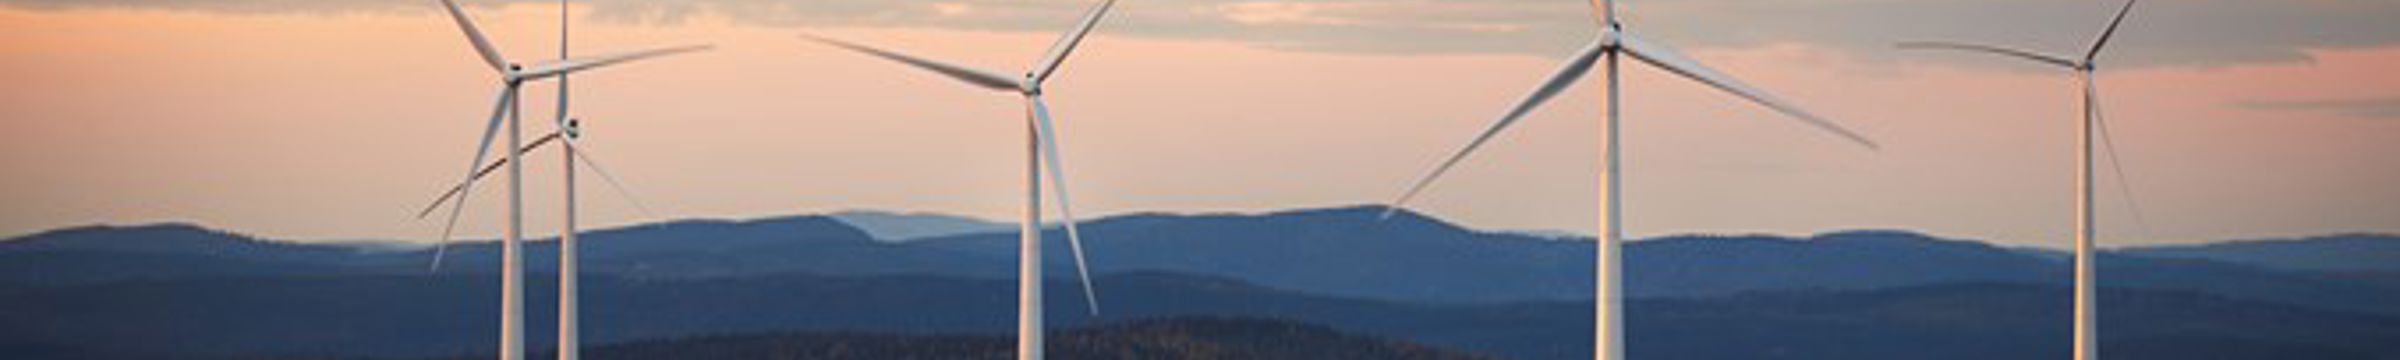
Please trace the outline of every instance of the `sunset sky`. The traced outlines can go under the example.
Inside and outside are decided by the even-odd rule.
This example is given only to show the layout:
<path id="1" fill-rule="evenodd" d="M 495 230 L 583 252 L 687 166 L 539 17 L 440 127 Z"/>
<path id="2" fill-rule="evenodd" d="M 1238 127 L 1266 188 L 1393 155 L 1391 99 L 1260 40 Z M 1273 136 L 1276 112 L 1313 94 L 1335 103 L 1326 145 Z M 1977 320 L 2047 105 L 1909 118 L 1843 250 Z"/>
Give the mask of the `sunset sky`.
<path id="1" fill-rule="evenodd" d="M 433 0 L 0 0 L 0 226 L 10 236 L 66 226 L 186 221 L 278 239 L 430 241 L 440 224 L 409 217 L 465 168 L 497 83 Z M 2082 0 L 1632 0 L 1621 2 L 1630 32 L 1667 44 L 1873 137 L 1885 146 L 1872 152 L 1640 63 L 1627 63 L 1624 121 L 1628 234 L 1765 233 L 1796 235 L 1855 228 L 1900 228 L 2021 245 L 2064 247 L 2071 231 L 2076 87 L 2065 71 L 1966 54 L 1895 51 L 1895 41 L 1935 39 L 2004 44 L 2065 55 L 2080 53 L 2119 2 Z M 1585 2 L 1562 0 L 1124 0 L 1048 86 L 1079 214 L 1247 212 L 1385 202 L 1483 128 L 1594 33 Z M 586 144 L 658 211 L 647 218 L 586 177 L 583 224 L 598 227 L 680 218 L 744 218 L 863 209 L 943 212 L 1006 220 L 1019 208 L 1023 137 L 1019 99 L 801 39 L 812 32 L 1015 74 L 1031 63 L 1088 3 L 1082 0 L 612 0 L 578 2 L 571 10 L 579 55 L 708 42 L 718 50 L 600 70 L 575 79 L 575 113 L 586 120 Z M 2115 177 L 2103 168 L 2099 186 L 2103 246 L 2400 229 L 2400 20 L 2400 2 L 2385 0 L 2156 0 L 2141 3 L 2100 61 L 2102 97 L 2148 226 L 2136 226 Z M 1592 231 L 1597 214 L 1598 72 L 1463 164 L 1411 207 L 1477 228 Z M 504 54 L 525 63 L 556 56 L 558 9 L 554 2 L 462 0 Z M 526 178 L 529 232 L 544 237 L 558 226 L 557 153 L 531 156 Z M 470 205 L 466 234 L 495 236 L 503 209 L 499 186 L 485 186 Z M 527 86 L 527 138 L 549 130 L 551 84 Z"/>

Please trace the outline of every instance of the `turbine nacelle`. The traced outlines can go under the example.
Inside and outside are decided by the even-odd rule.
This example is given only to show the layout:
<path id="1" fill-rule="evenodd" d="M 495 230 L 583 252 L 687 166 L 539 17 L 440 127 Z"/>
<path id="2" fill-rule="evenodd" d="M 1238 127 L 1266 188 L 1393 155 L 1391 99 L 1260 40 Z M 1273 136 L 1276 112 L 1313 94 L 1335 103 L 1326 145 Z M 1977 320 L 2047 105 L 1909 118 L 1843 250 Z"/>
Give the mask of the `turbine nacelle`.
<path id="1" fill-rule="evenodd" d="M 1041 79 L 1037 78 L 1037 74 L 1029 72 L 1018 82 L 1017 89 L 1020 94 L 1030 97 L 1033 96 L 1038 96 L 1042 94 L 1041 84 Z"/>
<path id="2" fill-rule="evenodd" d="M 1623 35 L 1622 26 L 1620 23 L 1611 22 L 1608 26 L 1602 29 L 1596 40 L 1600 48 L 1607 50 L 1615 50 L 1621 44 Z"/>
<path id="3" fill-rule="evenodd" d="M 513 86 L 528 80 L 533 80 L 528 78 L 524 72 L 524 66 L 517 63 L 509 63 L 501 71 L 501 76 L 504 82 Z"/>

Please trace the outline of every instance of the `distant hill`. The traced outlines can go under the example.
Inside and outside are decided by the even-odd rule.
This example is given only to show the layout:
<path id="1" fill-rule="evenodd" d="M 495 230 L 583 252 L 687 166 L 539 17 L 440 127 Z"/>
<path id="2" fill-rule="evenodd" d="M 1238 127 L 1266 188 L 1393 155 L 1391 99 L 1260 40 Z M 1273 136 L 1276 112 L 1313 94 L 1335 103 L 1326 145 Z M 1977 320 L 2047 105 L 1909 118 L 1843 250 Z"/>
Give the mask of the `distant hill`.
<path id="1" fill-rule="evenodd" d="M 888 242 L 903 242 L 926 238 L 990 232 L 1014 232 L 1018 226 L 1014 223 L 995 222 L 970 217 L 933 213 L 906 213 L 871 210 L 851 210 L 832 213 L 828 216 L 864 231 L 876 239 Z"/>
<path id="2" fill-rule="evenodd" d="M 1566 299 L 1589 295 L 1589 246 L 1508 234 L 1482 233 L 1409 212 L 1385 221 L 1376 220 L 1381 208 L 1355 207 L 1290 211 L 1265 214 L 1134 214 L 1098 219 L 1082 224 L 1092 266 L 1098 272 L 1163 271 L 1227 276 L 1268 286 L 1339 295 L 1392 299 L 1448 301 Z M 1013 257 L 1016 245 L 1013 233 L 990 233 L 920 240 L 918 246 L 999 257 Z M 1059 274 L 1072 274 L 1071 259 L 1056 255 L 1050 265 Z M 1050 254 L 1065 254 L 1064 243 L 1046 243 Z"/>
<path id="3" fill-rule="evenodd" d="M 269 241 L 180 223 L 129 227 L 83 227 L 36 234 L 0 241 L 0 283 L 83 284 L 130 280 L 186 279 L 244 275 L 319 276 L 353 274 L 426 274 L 436 251 L 433 247 L 399 250 L 383 245 L 309 244 Z M 695 278 L 787 273 L 862 274 L 957 273 L 962 269 L 1005 268 L 1013 259 L 965 255 L 879 242 L 859 229 L 825 216 L 793 216 L 742 221 L 684 220 L 587 231 L 578 236 L 585 272 L 645 278 Z M 447 247 L 441 273 L 459 274 L 496 273 L 499 267 L 500 246 L 496 240 L 456 240 Z M 556 268 L 556 238 L 529 239 L 526 256 L 528 269 Z"/>
<path id="4" fill-rule="evenodd" d="M 1257 214 L 1186 215 L 1138 214 L 1099 219 L 1083 225 L 1096 272 L 1152 270 L 1229 276 L 1269 286 L 1348 296 L 1418 301 L 1475 302 L 1582 299 L 1591 296 L 1592 243 L 1500 232 L 1480 232 L 1405 211 L 1388 220 L 1379 220 L 1381 207 L 1350 207 Z M 2042 282 L 2065 278 L 2066 264 L 1973 242 L 1940 239 L 1904 232 L 1863 231 L 1830 233 L 1805 239 L 1764 236 L 1675 236 L 1628 243 L 1627 290 L 1636 296 L 1714 296 L 1756 290 L 1890 287 L 1962 281 Z M 922 240 L 923 246 L 1001 257 L 1014 255 L 1013 234 L 995 233 Z"/>
<path id="5" fill-rule="evenodd" d="M 1014 259 L 976 256 L 877 241 L 874 237 L 835 218 L 823 216 L 794 216 L 738 221 L 680 221 L 587 232 L 579 238 L 585 271 L 639 278 L 697 278 L 789 273 L 868 275 L 893 274 L 933 274 L 956 273 L 961 269 L 1008 268 Z M 452 254 L 462 256 L 448 271 L 482 273 L 497 272 L 499 250 L 496 242 L 482 242 L 452 249 Z M 528 248 L 528 267 L 556 269 L 557 251 L 555 242 L 544 242 Z M 403 264 L 422 264 L 423 252 L 404 258 Z"/>
<path id="6" fill-rule="evenodd" d="M 1229 278 L 1266 287 L 1337 296 L 1414 303 L 1496 303 L 1589 299 L 1592 243 L 1469 229 L 1410 212 L 1379 221 L 1381 207 L 1363 206 L 1247 214 L 1135 214 L 1097 219 L 1084 224 L 1094 273 L 1168 272 Z M 1627 245 L 1626 289 L 1632 297 L 1713 297 L 1758 291 L 1872 289 L 1970 282 L 2066 284 L 2071 267 L 2057 255 L 1900 231 L 1842 231 L 1801 238 L 1749 235 L 1682 235 L 1635 241 Z M 1011 231 L 926 238 L 899 243 L 886 242 L 835 216 L 792 216 L 746 220 L 685 220 L 589 231 L 580 236 L 586 274 L 653 280 L 725 278 L 799 274 L 823 276 L 921 275 L 985 279 L 1013 279 L 1017 238 Z M 0 283 L 72 284 L 249 276 L 423 275 L 433 251 L 267 241 L 188 225 L 69 228 L 0 242 Z M 2400 294 L 2387 272 L 2332 273 L 2288 270 L 2227 260 L 2147 255 L 2108 253 L 2101 258 L 2103 285 L 2189 291 L 2336 309 L 2400 315 L 2400 308 L 2386 305 Z M 487 274 L 497 270 L 498 245 L 479 239 L 452 245 L 441 274 Z M 1056 229 L 1050 231 L 1045 264 L 1052 279 L 1072 279 L 1072 262 Z M 529 269 L 555 269 L 556 244 L 541 238 L 527 246 Z M 2358 247 L 2350 257 L 2391 256 L 2400 252 Z M 2296 247 L 2318 239 L 2277 244 Z"/>
<path id="7" fill-rule="evenodd" d="M 2254 265 L 2294 271 L 2349 272 L 2400 272 L 2400 235 L 2380 234 L 2344 234 L 2298 238 L 2233 241 L 2209 244 L 2158 246 L 2123 249 L 2121 253 L 2146 257 L 2200 259 Z"/>
<path id="8" fill-rule="evenodd" d="M 1347 207 L 1254 214 L 1136 214 L 1095 219 L 1083 226 L 1105 311 L 1099 319 L 1086 315 L 1060 233 L 1047 234 L 1051 324 L 1064 329 L 1147 319 L 1216 316 L 1267 318 L 1327 326 L 1341 332 L 1515 358 L 1588 358 L 1591 242 L 1469 229 L 1410 212 L 1379 221 L 1380 207 Z M 0 240 L 0 316 L 0 358 L 29 359 L 309 356 L 435 357 L 488 351 L 497 290 L 498 245 L 490 240 L 458 241 L 439 272 L 427 272 L 432 250 L 274 241 L 186 224 L 77 227 Z M 1635 356 L 1679 359 L 2053 358 L 2065 353 L 2067 262 L 2055 252 L 2006 248 L 1903 231 L 1841 231 L 1800 238 L 1748 235 L 1684 235 L 1634 241 L 1627 245 L 1628 324 Z M 587 341 L 617 343 L 723 334 L 854 332 L 879 336 L 992 336 L 1011 328 L 1016 236 L 1006 230 L 890 242 L 834 216 L 793 216 L 744 220 L 683 220 L 583 232 Z M 2112 357 L 2398 359 L 2400 271 L 2373 270 L 2396 253 L 2389 235 L 2342 236 L 2111 251 L 2100 256 L 2104 345 Z M 536 348 L 548 339 L 557 249 L 551 240 L 528 244 L 529 331 Z"/>
<path id="9" fill-rule="evenodd" d="M 358 272 L 353 267 L 325 262 L 349 258 L 361 252 L 353 248 L 268 241 L 188 224 L 156 224 L 137 226 L 88 226 L 49 231 L 0 242 L 0 283 L 59 284 L 233 276 L 257 276 L 311 274 L 332 275 Z"/>
<path id="10" fill-rule="evenodd" d="M 1342 296 L 1414 302 L 1484 303 L 1589 299 L 1591 295 L 1592 243 L 1472 230 L 1406 211 L 1380 221 L 1381 207 L 1348 207 L 1255 214 L 1137 214 L 1098 219 L 1083 226 L 1095 272 L 1161 271 L 1230 277 L 1270 287 Z M 1968 282 L 1992 282 L 2064 285 L 2071 279 L 2071 264 L 2050 255 L 1900 231 L 1842 231 L 1801 238 L 1755 235 L 1682 235 L 1628 242 L 1625 288 L 1633 297 L 1713 297 L 1757 291 L 1871 289 Z M 2400 315 L 2400 308 L 2381 305 L 2400 293 L 2330 277 L 2213 261 L 2103 255 L 2104 285 L 2192 291 Z M 1014 255 L 1014 235 L 1002 233 L 925 239 L 915 245 L 1004 259 Z M 1051 274 L 1073 274 L 1065 256 L 1052 256 Z M 1004 267 L 956 274 L 1008 274 Z M 1064 254 L 1063 244 L 1051 242 L 1048 253 Z"/>
<path id="11" fill-rule="evenodd" d="M 68 228 L 38 233 L 0 241 L 0 254 L 7 254 L 58 251 L 194 255 L 257 261 L 301 261 L 343 256 L 362 251 L 357 248 L 271 241 L 185 223 L 163 223 L 137 226 L 117 226 L 99 225 Z"/>

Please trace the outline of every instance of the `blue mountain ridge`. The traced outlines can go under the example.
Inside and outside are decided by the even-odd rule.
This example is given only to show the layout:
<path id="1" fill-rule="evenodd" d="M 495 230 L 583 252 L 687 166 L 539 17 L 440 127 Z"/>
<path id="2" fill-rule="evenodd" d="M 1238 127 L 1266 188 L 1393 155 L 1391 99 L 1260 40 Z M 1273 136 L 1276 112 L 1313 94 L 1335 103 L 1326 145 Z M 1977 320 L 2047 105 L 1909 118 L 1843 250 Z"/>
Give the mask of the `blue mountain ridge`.
<path id="1" fill-rule="evenodd" d="M 1380 207 L 1344 207 L 1255 214 L 1136 214 L 1095 219 L 1084 226 L 1105 313 L 1086 315 L 1064 245 L 1054 228 L 1049 246 L 1051 322 L 1066 328 L 1176 316 L 1234 316 L 1297 320 L 1345 331 L 1517 358 L 1587 358 L 1591 243 L 1469 229 L 1410 212 L 1378 221 Z M 426 269 L 431 250 L 275 241 L 186 224 L 75 227 L 0 241 L 0 309 L 0 354 L 121 350 L 133 358 L 300 355 L 416 357 L 488 352 L 497 248 L 490 240 L 458 242 L 440 271 Z M 1637 355 L 1676 358 L 2018 358 L 2063 356 L 2066 265 L 2053 255 L 1900 231 L 1834 231 L 1805 238 L 1752 235 L 1684 235 L 1628 243 L 1629 321 Z M 580 236 L 586 261 L 587 338 L 600 343 L 787 331 L 856 331 L 880 333 L 996 333 L 1009 328 L 1016 235 L 1003 232 L 885 242 L 832 217 L 805 215 L 744 220 L 683 220 L 589 231 Z M 2400 335 L 2400 311 L 2387 306 L 2400 289 L 2343 272 L 2316 272 L 2229 260 L 2144 255 L 2137 247 L 2101 257 L 2112 354 L 2149 354 L 2138 358 L 2276 354 L 2316 358 L 2387 358 L 2400 355 L 2388 340 Z M 528 246 L 533 340 L 544 341 L 555 267 L 555 243 L 538 240 Z"/>
<path id="2" fill-rule="evenodd" d="M 2126 249 L 2126 253 L 2149 257 L 2198 259 L 2247 264 L 2294 271 L 2357 272 L 2400 273 L 2400 236 L 2363 233 L 2351 233 L 2294 238 L 2243 240 L 2203 244 L 2155 246 Z"/>
<path id="3" fill-rule="evenodd" d="M 1223 277 L 1274 288 L 1338 296 L 1428 303 L 1484 303 L 1589 299 L 1592 243 L 1469 229 L 1412 212 L 1378 220 L 1383 207 L 1355 206 L 1247 214 L 1132 214 L 1095 219 L 1082 225 L 1094 274 L 1157 271 Z M 2059 259 L 1972 241 L 1940 238 L 1906 231 L 1832 231 L 1806 238 L 1755 235 L 1678 235 L 1628 242 L 1626 288 L 1633 297 L 1709 297 L 1757 291 L 1872 289 L 1961 282 L 2065 284 L 2070 267 Z M 934 237 L 899 243 L 881 241 L 833 217 L 805 215 L 743 220 L 682 220 L 587 231 L 580 236 L 585 272 L 638 279 L 691 279 L 792 273 L 824 276 L 933 275 L 988 279 L 1014 278 L 1016 234 L 1005 232 Z M 263 275 L 425 274 L 432 249 L 408 251 L 266 240 L 184 224 L 62 229 L 0 242 L 0 283 L 73 284 L 130 280 Z M 2342 309 L 2400 313 L 2382 304 L 2395 289 L 2322 273 L 2229 259 L 2158 256 L 2141 248 L 2104 254 L 2102 285 L 2184 290 Z M 476 274 L 497 271 L 498 246 L 491 240 L 452 243 L 440 274 Z M 1047 276 L 1070 279 L 1074 272 L 1059 230 L 1052 228 L 1045 241 Z M 536 240 L 527 247 L 529 269 L 555 268 L 556 243 Z M 2340 241 L 2400 243 L 2400 237 L 2349 236 Z M 2306 241 L 2269 243 L 2306 247 Z"/>

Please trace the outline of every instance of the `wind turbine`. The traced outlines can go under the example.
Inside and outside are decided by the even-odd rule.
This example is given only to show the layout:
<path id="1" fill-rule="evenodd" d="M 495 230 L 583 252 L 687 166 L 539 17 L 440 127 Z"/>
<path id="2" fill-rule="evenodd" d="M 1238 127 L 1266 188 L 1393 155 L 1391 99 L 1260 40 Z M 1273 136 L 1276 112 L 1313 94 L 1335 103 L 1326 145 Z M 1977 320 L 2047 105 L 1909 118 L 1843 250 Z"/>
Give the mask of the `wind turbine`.
<path id="1" fill-rule="evenodd" d="M 935 72 L 989 90 L 1014 92 L 1023 97 L 1027 107 L 1027 151 L 1025 181 L 1027 197 L 1020 224 L 1018 359 L 1042 359 L 1044 354 L 1043 343 L 1044 331 L 1042 305 L 1040 174 L 1045 161 L 1059 207 L 1090 313 L 1097 316 L 1099 309 L 1088 272 L 1074 216 L 1068 203 L 1069 198 L 1052 122 L 1042 95 L 1044 81 L 1053 74 L 1086 34 L 1099 22 L 1115 0 L 1103 0 L 1088 11 L 1075 27 L 1061 36 L 1041 59 L 1021 77 L 1012 77 L 995 72 L 962 66 L 844 41 L 812 35 L 806 37 L 819 42 Z"/>
<path id="2" fill-rule="evenodd" d="M 2101 117 L 2095 82 L 2096 58 L 2135 4 L 2137 0 L 2127 0 L 2080 58 L 2070 58 L 1996 46 L 1951 42 L 1905 42 L 1897 45 L 1904 49 L 1932 49 L 1977 52 L 2004 56 L 2057 66 L 2073 71 L 2081 91 L 2082 116 L 2078 131 L 2076 183 L 2076 224 L 2074 248 L 2074 360 L 2097 360 L 2096 323 L 2096 288 L 2094 254 L 2095 241 L 2092 178 L 2093 164 L 2092 148 L 2094 130 L 2097 123 L 2099 135 L 2106 144 L 2118 182 L 2138 222 L 2140 211 L 2132 196 L 2120 159 L 2115 155 L 2114 140 L 2109 140 L 2105 122 Z"/>
<path id="3" fill-rule="evenodd" d="M 437 246 L 432 264 L 437 270 L 467 196 L 472 193 L 473 180 L 480 171 L 494 137 L 505 117 L 509 132 L 508 149 L 524 148 L 519 134 L 518 91 L 523 83 L 562 76 L 570 73 L 659 56 L 704 50 L 709 46 L 689 46 L 658 49 L 586 58 L 577 58 L 538 63 L 529 67 L 507 61 L 453 0 L 439 1 L 484 62 L 498 73 L 502 88 L 492 116 L 485 127 L 475 155 L 458 187 L 457 197 Z M 522 221 L 521 170 L 518 151 L 507 151 L 505 163 L 509 174 L 509 213 L 503 244 L 501 335 L 498 358 L 505 360 L 521 360 L 524 354 L 523 333 L 521 226 Z M 572 142 L 568 137 L 559 137 L 561 141 Z"/>
<path id="4" fill-rule="evenodd" d="M 1622 268 L 1620 246 L 1622 236 L 1619 122 L 1619 55 L 1626 55 L 1667 71 L 1749 100 L 1872 149 L 1879 147 L 1867 138 L 1703 65 L 1667 47 L 1634 36 L 1626 31 L 1616 15 L 1613 0 L 1598 0 L 1593 3 L 1595 20 L 1601 28 L 1600 33 L 1543 83 L 1509 110 L 1496 122 L 1415 184 L 1389 206 L 1381 217 L 1388 218 L 1447 171 L 1507 127 L 1566 88 L 1589 71 L 1594 63 L 1604 60 L 1606 68 L 1607 106 L 1604 125 L 1603 176 L 1601 187 L 1602 209 L 1596 251 L 1594 342 L 1595 359 L 1620 359 L 1624 358 L 1621 308 L 1622 296 L 1619 278 Z"/>
<path id="5" fill-rule="evenodd" d="M 567 144 L 562 153 L 567 157 L 564 177 L 565 187 L 565 227 L 559 240 L 560 254 L 559 356 L 561 360 L 579 359 L 579 314 L 578 269 L 575 216 L 576 208 L 575 174 L 577 161 L 586 166 L 611 186 L 619 196 L 646 216 L 656 217 L 642 201 L 632 195 L 630 191 L 590 154 L 589 148 L 574 142 L 561 141 L 570 138 L 579 138 L 582 133 L 579 120 L 569 119 L 562 128 L 545 135 L 517 150 L 520 156 L 531 153 L 553 143 Z M 432 202 L 420 210 L 418 217 L 422 218 L 468 189 L 464 182 L 450 187 Z M 481 168 L 469 182 L 479 181 L 507 165 L 509 161 L 502 159 L 488 164 Z"/>

